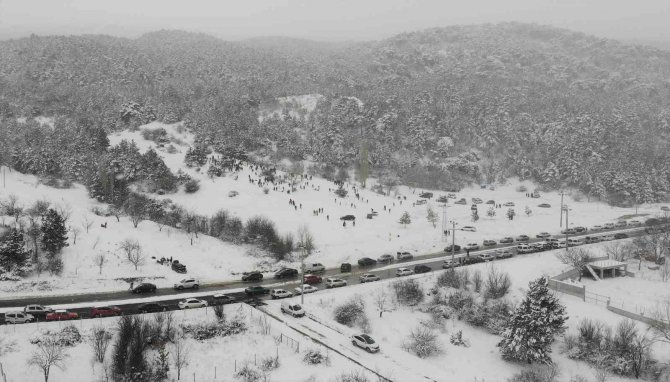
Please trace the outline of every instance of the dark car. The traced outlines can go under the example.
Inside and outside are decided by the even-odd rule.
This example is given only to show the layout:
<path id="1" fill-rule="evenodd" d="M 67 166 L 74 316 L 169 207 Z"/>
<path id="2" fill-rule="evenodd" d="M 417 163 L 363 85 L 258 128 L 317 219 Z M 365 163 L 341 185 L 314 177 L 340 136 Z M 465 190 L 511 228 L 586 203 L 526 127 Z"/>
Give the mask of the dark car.
<path id="1" fill-rule="evenodd" d="M 340 272 L 351 272 L 352 268 L 351 264 L 349 263 L 342 263 L 340 267 Z"/>
<path id="2" fill-rule="evenodd" d="M 218 293 L 213 295 L 212 302 L 213 300 L 213 305 L 220 305 L 233 303 L 237 300 L 236 299 L 235 297 L 227 294 Z"/>
<path id="3" fill-rule="evenodd" d="M 253 286 L 246 288 L 244 291 L 247 296 L 251 296 L 268 294 L 270 291 L 269 289 L 262 286 Z"/>
<path id="4" fill-rule="evenodd" d="M 187 271 L 187 269 L 185 265 L 176 260 L 174 260 L 171 266 L 172 270 L 178 273 L 186 273 Z"/>
<path id="5" fill-rule="evenodd" d="M 488 205 L 494 205 L 495 203 L 495 201 L 493 200 L 489 200 L 485 203 Z"/>
<path id="6" fill-rule="evenodd" d="M 149 283 L 141 283 L 134 286 L 131 290 L 131 292 L 135 294 L 144 293 L 155 293 L 157 288 L 155 284 Z"/>
<path id="7" fill-rule="evenodd" d="M 297 269 L 289 268 L 283 268 L 274 273 L 274 278 L 278 279 L 285 278 L 295 277 L 299 274 Z"/>
<path id="8" fill-rule="evenodd" d="M 166 311 L 167 307 L 164 305 L 157 303 L 144 303 L 146 304 L 142 304 L 137 307 L 138 312 L 143 313 L 150 313 Z"/>
<path id="9" fill-rule="evenodd" d="M 467 265 L 479 263 L 484 262 L 484 260 L 477 256 L 471 256 L 469 257 L 463 258 L 461 262 L 462 265 Z"/>
<path id="10" fill-rule="evenodd" d="M 96 317 L 100 318 L 101 317 L 118 316 L 122 314 L 122 310 L 118 307 L 114 306 L 102 306 L 100 307 L 95 307 L 91 308 L 90 313 L 90 317 Z"/>
<path id="11" fill-rule="evenodd" d="M 583 233 L 587 232 L 587 228 L 585 227 L 577 226 L 579 227 L 574 227 L 574 231 L 577 233 Z"/>
<path id="12" fill-rule="evenodd" d="M 624 239 L 630 237 L 625 233 L 616 233 L 614 236 L 615 239 Z"/>
<path id="13" fill-rule="evenodd" d="M 322 282 L 322 278 L 320 276 L 312 274 L 308 274 L 304 276 L 304 284 L 310 284 L 308 285 L 318 284 Z"/>
<path id="14" fill-rule="evenodd" d="M 439 197 L 436 201 L 440 203 L 447 203 L 448 201 L 448 197 L 443 195 Z"/>
<path id="15" fill-rule="evenodd" d="M 543 208 L 550 208 L 551 206 L 550 204 L 546 203 L 542 203 L 538 205 L 538 207 Z"/>
<path id="16" fill-rule="evenodd" d="M 467 202 L 465 198 L 463 198 L 459 199 L 460 200 L 453 202 L 456 204 L 460 204 L 464 205 L 468 203 Z"/>
<path id="17" fill-rule="evenodd" d="M 432 271 L 432 268 L 426 265 L 421 264 L 414 266 L 414 272 L 415 274 L 426 273 Z"/>
<path id="18" fill-rule="evenodd" d="M 422 199 L 423 198 L 429 199 L 433 197 L 433 193 L 429 192 L 424 192 L 419 195 Z"/>
<path id="19" fill-rule="evenodd" d="M 483 245 L 489 247 L 498 245 L 497 244 L 495 240 L 484 240 L 483 243 Z"/>
<path id="20" fill-rule="evenodd" d="M 376 264 L 377 262 L 376 260 L 368 257 L 365 257 L 358 260 L 359 267 L 360 266 L 372 266 Z"/>
<path id="21" fill-rule="evenodd" d="M 513 241 L 515 240 L 511 237 L 505 237 L 498 242 L 502 244 L 507 244 L 515 242 Z"/>
<path id="22" fill-rule="evenodd" d="M 525 235 L 518 235 L 516 239 L 517 242 L 528 242 L 530 240 L 529 236 Z"/>
<path id="23" fill-rule="evenodd" d="M 452 245 L 448 245 L 444 250 L 446 252 L 452 252 Z M 461 249 L 462 248 L 458 245 L 453 245 L 453 247 L 455 250 L 455 252 L 459 252 Z"/>
<path id="24" fill-rule="evenodd" d="M 340 218 L 340 220 L 347 221 L 352 221 L 356 219 L 354 215 L 345 215 Z"/>
<path id="25" fill-rule="evenodd" d="M 253 271 L 251 272 L 244 272 L 242 277 L 242 281 L 251 281 L 249 282 L 255 281 L 259 281 L 263 280 L 263 274 L 257 271 Z"/>

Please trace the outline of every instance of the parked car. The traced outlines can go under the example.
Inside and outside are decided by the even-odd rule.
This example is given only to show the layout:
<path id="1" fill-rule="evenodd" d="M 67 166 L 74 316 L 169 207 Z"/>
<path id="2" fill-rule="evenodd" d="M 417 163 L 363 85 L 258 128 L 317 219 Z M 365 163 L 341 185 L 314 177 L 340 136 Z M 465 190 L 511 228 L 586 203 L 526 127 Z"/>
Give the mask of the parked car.
<path id="1" fill-rule="evenodd" d="M 484 239 L 483 244 L 485 247 L 490 247 L 498 245 L 496 244 L 498 243 L 494 240 L 485 240 Z"/>
<path id="2" fill-rule="evenodd" d="M 371 266 L 376 265 L 377 261 L 373 259 L 368 257 L 365 257 L 358 260 L 359 267 L 360 266 Z"/>
<path id="3" fill-rule="evenodd" d="M 631 226 L 637 227 L 642 225 L 642 222 L 638 220 L 630 220 L 632 221 L 628 222 L 628 225 Z"/>
<path id="4" fill-rule="evenodd" d="M 292 293 L 286 290 L 282 289 L 273 289 L 270 293 L 271 298 L 274 299 L 279 299 L 291 297 L 294 295 Z"/>
<path id="5" fill-rule="evenodd" d="M 359 277 L 360 282 L 363 283 L 369 282 L 378 281 L 380 280 L 379 276 L 373 274 L 367 273 L 365 273 Z"/>
<path id="6" fill-rule="evenodd" d="M 594 225 L 593 227 L 592 225 L 591 231 L 599 231 L 603 230 L 603 226 L 601 225 Z"/>
<path id="7" fill-rule="evenodd" d="M 460 229 L 463 231 L 472 232 L 476 232 L 476 228 L 473 226 L 465 226 Z"/>
<path id="8" fill-rule="evenodd" d="M 383 263 L 392 263 L 394 259 L 392 255 L 390 254 L 382 254 L 377 260 L 378 262 Z"/>
<path id="9" fill-rule="evenodd" d="M 602 242 L 603 241 L 610 241 L 615 239 L 615 236 L 611 234 L 606 234 L 608 235 L 604 235 L 600 236 Z"/>
<path id="10" fill-rule="evenodd" d="M 449 259 L 445 259 L 442 264 L 442 268 L 445 269 L 453 268 L 461 266 L 461 264 L 458 259 L 454 259 L 454 260 L 447 258 Z"/>
<path id="11" fill-rule="evenodd" d="M 32 315 L 35 319 L 44 319 L 46 315 L 47 314 L 53 312 L 53 309 L 50 307 L 40 306 L 42 305 L 31 304 L 33 305 L 27 305 L 23 310 L 24 313 Z"/>
<path id="12" fill-rule="evenodd" d="M 579 234 L 588 232 L 586 227 L 578 226 L 576 227 L 574 227 L 575 232 Z"/>
<path id="13" fill-rule="evenodd" d="M 356 219 L 354 215 L 345 215 L 341 217 L 340 216 L 340 220 L 347 221 L 354 221 Z"/>
<path id="14" fill-rule="evenodd" d="M 508 207 L 514 207 L 515 205 L 515 203 L 513 202 L 507 202 L 503 204 L 503 206 Z"/>
<path id="15" fill-rule="evenodd" d="M 547 244 L 546 242 L 537 242 L 535 243 L 529 244 L 533 252 L 539 252 L 548 249 Z"/>
<path id="16" fill-rule="evenodd" d="M 575 229 L 573 228 L 569 228 L 561 230 L 561 234 L 564 234 L 573 235 L 577 233 Z"/>
<path id="17" fill-rule="evenodd" d="M 413 259 L 413 255 L 409 252 L 405 251 L 401 252 L 397 252 L 397 259 L 400 260 L 409 260 Z"/>
<path id="18" fill-rule="evenodd" d="M 515 240 L 511 237 L 504 237 L 498 242 L 502 244 L 507 244 L 515 242 L 513 241 Z"/>
<path id="19" fill-rule="evenodd" d="M 95 317 L 102 318 L 100 317 L 118 316 L 122 314 L 122 310 L 118 307 L 114 306 L 100 306 L 98 307 L 94 307 L 90 309 L 90 317 L 97 318 Z"/>
<path id="20" fill-rule="evenodd" d="M 343 279 L 339 278 L 330 277 L 326 279 L 326 288 L 330 289 L 331 288 L 342 287 L 347 285 L 347 281 Z"/>
<path id="21" fill-rule="evenodd" d="M 341 273 L 350 272 L 352 271 L 352 267 L 350 263 L 342 263 L 340 267 L 340 271 Z"/>
<path id="22" fill-rule="evenodd" d="M 519 242 L 528 242 L 530 239 L 528 235 L 520 235 L 516 237 L 516 241 Z"/>
<path id="23" fill-rule="evenodd" d="M 613 223 L 605 223 L 604 226 L 605 229 L 613 229 L 615 228 L 615 224 Z"/>
<path id="24" fill-rule="evenodd" d="M 473 198 L 471 199 L 473 204 L 479 204 L 483 203 L 483 200 L 480 198 Z"/>
<path id="25" fill-rule="evenodd" d="M 189 298 L 178 302 L 177 306 L 178 304 L 179 309 L 183 309 L 200 308 L 208 306 L 208 303 L 204 300 L 202 300 L 194 298 Z"/>
<path id="26" fill-rule="evenodd" d="M 185 265 L 177 260 L 174 260 L 171 265 L 171 269 L 176 272 L 179 273 L 186 273 L 187 271 L 187 269 Z"/>
<path id="27" fill-rule="evenodd" d="M 193 278 L 187 278 L 189 279 L 184 279 L 174 284 L 174 289 L 176 290 L 191 289 L 198 289 L 200 284 L 198 280 Z"/>
<path id="28" fill-rule="evenodd" d="M 473 250 L 478 250 L 479 248 L 479 244 L 477 243 L 469 243 L 465 245 L 465 249 L 468 250 L 472 251 Z"/>
<path id="29" fill-rule="evenodd" d="M 358 335 L 354 335 L 351 337 L 353 345 L 364 349 L 369 352 L 373 353 L 379 351 L 379 346 L 371 337 L 366 334 L 360 334 Z"/>
<path id="30" fill-rule="evenodd" d="M 35 317 L 30 314 L 23 312 L 8 312 L 4 314 L 4 322 L 7 324 L 19 324 L 30 323 L 34 321 Z"/>
<path id="31" fill-rule="evenodd" d="M 585 244 L 589 244 L 596 243 L 600 242 L 600 237 L 598 236 L 585 236 L 584 239 Z"/>
<path id="32" fill-rule="evenodd" d="M 537 233 L 536 238 L 538 238 L 543 239 L 551 237 L 551 236 L 552 235 L 547 232 L 542 232 L 538 234 Z"/>
<path id="33" fill-rule="evenodd" d="M 295 277 L 299 274 L 297 269 L 289 268 L 282 268 L 274 273 L 274 278 L 278 279 Z"/>
<path id="34" fill-rule="evenodd" d="M 549 208 L 552 206 L 548 203 L 542 203 L 538 205 L 538 207 L 543 208 Z"/>
<path id="35" fill-rule="evenodd" d="M 455 199 L 457 197 L 455 193 L 448 193 L 447 197 L 450 198 Z"/>
<path id="36" fill-rule="evenodd" d="M 432 271 L 432 268 L 429 266 L 421 264 L 414 266 L 414 273 L 417 274 L 426 273 Z"/>
<path id="37" fill-rule="evenodd" d="M 496 257 L 500 258 L 501 259 L 509 258 L 513 257 L 514 254 L 512 250 L 507 248 L 503 249 L 499 249 L 497 252 L 496 250 Z"/>
<path id="38" fill-rule="evenodd" d="M 305 315 L 305 312 L 303 308 L 299 304 L 286 301 L 284 301 L 281 305 L 281 312 L 284 313 L 289 314 L 295 317 L 301 317 Z"/>
<path id="39" fill-rule="evenodd" d="M 305 294 L 316 292 L 318 288 L 312 285 L 308 284 L 303 284 L 302 287 L 298 287 L 294 288 L 294 294 L 299 295 L 304 293 Z"/>
<path id="40" fill-rule="evenodd" d="M 479 255 L 479 258 L 485 262 L 494 260 L 497 257 L 492 253 L 484 253 Z"/>
<path id="41" fill-rule="evenodd" d="M 268 294 L 270 291 L 268 288 L 258 285 L 257 286 L 253 286 L 247 287 L 244 291 L 247 296 L 252 296 Z"/>
<path id="42" fill-rule="evenodd" d="M 488 205 L 495 205 L 495 201 L 493 200 L 489 200 L 485 203 Z"/>
<path id="43" fill-rule="evenodd" d="M 415 205 L 422 205 L 427 204 L 427 200 L 423 199 L 420 199 L 415 202 Z"/>
<path id="44" fill-rule="evenodd" d="M 414 274 L 414 271 L 408 268 L 398 268 L 395 273 L 397 278 L 398 277 L 405 276 Z"/>
<path id="45" fill-rule="evenodd" d="M 527 244 L 521 244 L 517 245 L 517 253 L 522 254 L 532 253 L 533 251 L 533 249 Z"/>
<path id="46" fill-rule="evenodd" d="M 234 296 L 226 294 L 220 293 L 218 293 L 213 295 L 213 304 L 217 305 L 221 305 L 233 303 L 237 300 Z"/>
<path id="47" fill-rule="evenodd" d="M 629 237 L 628 234 L 624 233 L 616 233 L 614 236 L 615 239 L 624 239 Z"/>
<path id="48" fill-rule="evenodd" d="M 483 260 L 478 256 L 469 256 L 471 257 L 466 257 L 461 260 L 461 265 L 467 265 L 479 263 L 483 262 Z"/>
<path id="49" fill-rule="evenodd" d="M 627 222 L 624 220 L 620 220 L 622 221 L 617 221 L 615 224 L 615 228 L 623 228 L 627 226 Z"/>
<path id="50" fill-rule="evenodd" d="M 325 267 L 323 264 L 319 263 L 310 263 L 305 265 L 305 272 L 315 273 L 319 272 L 323 272 L 325 271 Z"/>
<path id="51" fill-rule="evenodd" d="M 454 202 L 454 204 L 458 204 L 463 205 L 467 204 L 467 202 L 465 198 L 463 198 L 459 199 L 460 200 Z"/>
<path id="52" fill-rule="evenodd" d="M 659 208 L 663 211 L 670 211 L 670 207 L 666 206 L 662 206 Z"/>
<path id="53" fill-rule="evenodd" d="M 142 304 L 137 307 L 137 311 L 141 313 L 149 313 L 162 312 L 167 310 L 167 306 L 157 303 L 144 303 L 146 304 Z"/>
<path id="54" fill-rule="evenodd" d="M 584 240 L 581 238 L 569 238 L 568 241 L 569 246 L 572 247 L 582 245 L 584 244 Z"/>
<path id="55" fill-rule="evenodd" d="M 448 245 L 444 250 L 446 252 L 452 252 L 452 245 Z M 459 252 L 461 249 L 462 248 L 458 245 L 453 245 L 453 247 L 455 250 L 455 252 Z"/>
<path id="56" fill-rule="evenodd" d="M 443 195 L 439 197 L 435 200 L 439 203 L 447 203 L 448 201 L 448 197 Z"/>
<path id="57" fill-rule="evenodd" d="M 423 192 L 418 195 L 422 198 L 429 199 L 433 197 L 433 193 L 429 192 Z"/>
<path id="58" fill-rule="evenodd" d="M 47 314 L 46 316 L 46 320 L 49 321 L 61 321 L 77 319 L 79 318 L 79 316 L 76 312 L 72 312 L 65 310 L 55 310 L 55 311 Z"/>
<path id="59" fill-rule="evenodd" d="M 157 288 L 155 284 L 149 283 L 140 283 L 136 285 L 131 289 L 131 292 L 135 294 L 144 293 L 155 293 Z"/>
<path id="60" fill-rule="evenodd" d="M 249 272 L 244 272 L 242 277 L 242 281 L 250 282 L 259 281 L 263 280 L 263 275 L 261 272 L 257 271 L 253 271 Z"/>
<path id="61" fill-rule="evenodd" d="M 320 276 L 312 274 L 308 274 L 304 276 L 304 281 L 303 279 L 304 284 L 308 284 L 310 285 L 317 284 L 322 282 L 322 278 Z"/>

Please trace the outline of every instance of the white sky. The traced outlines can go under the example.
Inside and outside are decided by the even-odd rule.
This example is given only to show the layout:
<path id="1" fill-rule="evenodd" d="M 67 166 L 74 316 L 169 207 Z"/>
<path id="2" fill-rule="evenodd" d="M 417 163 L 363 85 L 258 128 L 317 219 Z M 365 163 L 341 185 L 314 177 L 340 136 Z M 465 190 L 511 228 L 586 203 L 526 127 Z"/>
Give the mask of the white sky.
<path id="1" fill-rule="evenodd" d="M 143 33 L 160 29 L 178 29 L 203 32 L 229 40 L 272 35 L 335 41 L 380 39 L 405 31 L 441 26 L 507 21 L 533 22 L 567 28 L 601 36 L 627 40 L 670 41 L 670 0 L 392 0 L 170 0 L 0 0 L 0 39 L 20 37 L 31 34 L 69 34 L 100 33 L 133 38 Z"/>

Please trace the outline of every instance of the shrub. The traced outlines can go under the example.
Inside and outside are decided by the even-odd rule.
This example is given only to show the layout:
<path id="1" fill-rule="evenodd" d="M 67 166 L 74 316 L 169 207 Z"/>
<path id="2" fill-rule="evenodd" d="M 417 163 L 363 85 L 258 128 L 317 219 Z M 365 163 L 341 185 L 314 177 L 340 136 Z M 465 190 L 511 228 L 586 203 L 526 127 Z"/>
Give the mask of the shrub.
<path id="1" fill-rule="evenodd" d="M 48 330 L 43 331 L 39 337 L 35 337 L 30 339 L 30 343 L 36 345 L 44 341 L 48 338 L 52 339 L 59 346 L 68 347 L 72 347 L 82 342 L 82 337 L 78 329 L 73 325 L 71 324 L 66 326 L 58 332 L 52 332 Z"/>
<path id="2" fill-rule="evenodd" d="M 221 321 L 193 324 L 182 324 L 181 326 L 184 333 L 189 335 L 193 338 L 201 341 L 216 337 L 225 337 L 245 332 L 247 329 L 246 323 L 241 318 L 237 317 L 230 321 Z"/>
<path id="3" fill-rule="evenodd" d="M 424 291 L 420 284 L 414 279 L 407 280 L 399 280 L 393 283 L 393 287 L 395 292 L 396 297 L 399 303 L 410 306 L 414 306 L 422 302 L 424 298 Z"/>
<path id="4" fill-rule="evenodd" d="M 464 308 L 472 306 L 474 303 L 474 298 L 469 293 L 462 291 L 456 291 L 448 295 L 447 300 L 447 306 L 451 307 L 453 310 L 458 311 Z"/>
<path id="5" fill-rule="evenodd" d="M 450 268 L 438 276 L 436 283 L 438 287 L 449 287 L 459 289 L 462 287 L 462 282 L 463 278 L 460 275 L 460 271 L 453 268 Z"/>
<path id="6" fill-rule="evenodd" d="M 344 373 L 336 377 L 335 382 L 369 382 L 369 380 L 366 375 L 362 372 L 358 370 L 356 370 L 348 373 Z"/>
<path id="7" fill-rule="evenodd" d="M 217 320 L 222 321 L 226 320 L 225 319 L 224 309 L 224 305 L 220 304 L 216 304 L 212 306 L 214 313 L 217 319 Z"/>
<path id="8" fill-rule="evenodd" d="M 459 331 L 455 333 L 450 336 L 450 343 L 456 346 L 458 346 L 469 347 L 470 345 L 468 340 L 463 338 L 462 331 L 463 330 L 459 330 Z"/>
<path id="9" fill-rule="evenodd" d="M 190 179 L 185 183 L 184 188 L 185 192 L 188 193 L 194 193 L 198 191 L 200 187 L 199 181 L 194 179 Z"/>
<path id="10" fill-rule="evenodd" d="M 406 350 L 414 353 L 421 358 L 426 358 L 432 355 L 439 353 L 441 350 L 438 339 L 438 336 L 435 331 L 422 325 L 420 325 L 410 332 L 410 333 L 404 344 Z"/>
<path id="11" fill-rule="evenodd" d="M 235 374 L 235 378 L 241 379 L 244 382 L 259 382 L 262 378 L 262 373 L 258 370 L 251 366 L 247 363 L 240 368 Z"/>
<path id="12" fill-rule="evenodd" d="M 490 267 L 488 271 L 487 277 L 484 284 L 485 292 L 485 297 L 495 299 L 503 297 L 508 292 L 511 285 L 511 280 L 508 273 L 499 271 L 494 267 Z"/>
<path id="13" fill-rule="evenodd" d="M 536 365 L 529 367 L 516 374 L 511 378 L 506 381 L 508 382 L 551 382 L 555 381 L 558 374 L 558 369 L 552 366 L 540 365 Z"/>
<path id="14" fill-rule="evenodd" d="M 472 281 L 473 289 L 475 292 L 480 293 L 481 291 L 482 286 L 483 282 L 483 278 L 480 270 L 477 270 L 473 272 L 471 280 Z"/>
<path id="15" fill-rule="evenodd" d="M 326 356 L 318 349 L 310 349 L 305 352 L 303 357 L 303 361 L 307 364 L 311 365 L 324 364 L 329 364 L 329 360 L 327 356 Z"/>
<path id="16" fill-rule="evenodd" d="M 265 371 L 269 371 L 277 369 L 280 365 L 279 360 L 277 357 L 271 357 L 273 356 L 262 359 L 260 362 L 260 366 L 261 370 Z"/>
<path id="17" fill-rule="evenodd" d="M 369 322 L 365 312 L 365 308 L 363 300 L 358 296 L 354 296 L 353 298 L 341 305 L 335 308 L 334 315 L 335 322 L 351 327 L 355 325 L 360 327 L 365 330 L 369 327 Z"/>

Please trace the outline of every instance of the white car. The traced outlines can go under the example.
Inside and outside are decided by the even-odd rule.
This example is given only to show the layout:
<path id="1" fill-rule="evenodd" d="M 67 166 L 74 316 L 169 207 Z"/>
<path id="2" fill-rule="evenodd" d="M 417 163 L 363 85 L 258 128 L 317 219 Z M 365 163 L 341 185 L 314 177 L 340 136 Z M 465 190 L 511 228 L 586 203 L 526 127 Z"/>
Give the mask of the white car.
<path id="1" fill-rule="evenodd" d="M 532 252 L 532 248 L 527 244 L 521 244 L 517 245 L 517 253 L 522 254 L 530 253 Z"/>
<path id="2" fill-rule="evenodd" d="M 398 268 L 395 273 L 397 278 L 398 277 L 405 276 L 414 274 L 414 271 L 408 268 Z"/>
<path id="3" fill-rule="evenodd" d="M 397 253 L 397 259 L 400 260 L 409 260 L 413 259 L 413 255 L 409 252 L 405 251 L 400 251 L 398 252 Z"/>
<path id="4" fill-rule="evenodd" d="M 496 258 L 495 254 L 491 253 L 485 253 L 480 255 L 479 254 L 480 259 L 481 259 L 486 262 L 494 260 Z"/>
<path id="5" fill-rule="evenodd" d="M 465 226 L 460 229 L 463 231 L 472 232 L 476 232 L 476 228 L 473 226 Z"/>
<path id="6" fill-rule="evenodd" d="M 390 254 L 382 254 L 377 260 L 378 262 L 383 263 L 389 263 L 393 262 L 394 259 L 392 255 Z"/>
<path id="7" fill-rule="evenodd" d="M 512 250 L 507 248 L 505 249 L 503 249 L 496 251 L 496 257 L 499 258 L 503 259 L 505 258 L 509 258 L 513 257 L 514 254 Z"/>
<path id="8" fill-rule="evenodd" d="M 305 311 L 304 310 L 299 304 L 295 303 L 291 303 L 287 301 L 281 303 L 281 312 L 283 313 L 290 314 L 295 317 L 301 317 L 305 315 Z"/>
<path id="9" fill-rule="evenodd" d="M 364 349 L 371 353 L 379 351 L 379 346 L 371 337 L 366 334 L 359 334 L 351 336 L 352 343 L 353 345 Z"/>
<path id="10" fill-rule="evenodd" d="M 197 299 L 195 298 L 190 298 L 183 300 L 178 303 L 178 307 L 181 309 L 201 308 L 204 307 L 208 306 L 208 304 L 206 301 Z"/>
<path id="11" fill-rule="evenodd" d="M 464 248 L 467 250 L 475 250 L 479 249 L 479 244 L 477 243 L 467 243 Z"/>
<path id="12" fill-rule="evenodd" d="M 360 276 L 359 279 L 361 283 L 371 282 L 380 280 L 379 276 L 373 274 L 367 273 Z"/>
<path id="13" fill-rule="evenodd" d="M 627 224 L 630 226 L 640 226 L 642 223 L 638 220 L 632 220 Z"/>
<path id="14" fill-rule="evenodd" d="M 279 299 L 291 297 L 294 295 L 292 293 L 286 290 L 282 289 L 273 289 L 270 294 L 272 299 Z"/>
<path id="15" fill-rule="evenodd" d="M 298 287 L 294 288 L 294 293 L 295 295 L 299 295 L 303 293 L 304 290 L 304 294 L 312 293 L 317 291 L 319 289 L 318 288 L 312 285 L 307 284 L 303 284 L 302 290 L 300 287 Z"/>
<path id="16" fill-rule="evenodd" d="M 594 231 L 599 231 L 603 230 L 603 226 L 599 225 L 595 225 L 589 230 Z"/>
<path id="17" fill-rule="evenodd" d="M 319 263 L 308 263 L 310 264 L 305 264 L 305 273 L 312 273 L 321 272 L 325 271 L 325 267 L 323 264 Z"/>
<path id="18" fill-rule="evenodd" d="M 450 259 L 445 259 L 442 265 L 443 270 L 444 269 L 447 269 L 461 266 L 461 263 L 456 258 L 452 263 L 452 260 Z"/>
<path id="19" fill-rule="evenodd" d="M 4 316 L 4 320 L 6 324 L 18 324 L 29 323 L 34 321 L 34 316 L 23 312 L 7 312 Z"/>
<path id="20" fill-rule="evenodd" d="M 200 284 L 199 280 L 192 278 L 188 278 L 182 280 L 177 283 L 174 284 L 174 289 L 176 290 L 191 289 L 198 289 Z"/>
<path id="21" fill-rule="evenodd" d="M 332 278 L 332 277 L 326 279 L 326 288 L 331 288 L 342 287 L 347 285 L 347 281 L 339 278 Z"/>
<path id="22" fill-rule="evenodd" d="M 615 239 L 615 236 L 610 234 L 606 235 L 604 235 L 600 237 L 601 239 L 601 241 L 610 241 Z"/>
<path id="23" fill-rule="evenodd" d="M 32 304 L 34 305 L 28 305 L 24 307 L 23 312 L 31 315 L 34 317 L 40 317 L 44 318 L 45 315 L 54 311 L 53 308 L 45 306 L 38 305 Z"/>
<path id="24" fill-rule="evenodd" d="M 605 223 L 604 226 L 605 229 L 613 229 L 615 228 L 615 224 L 613 223 Z"/>

